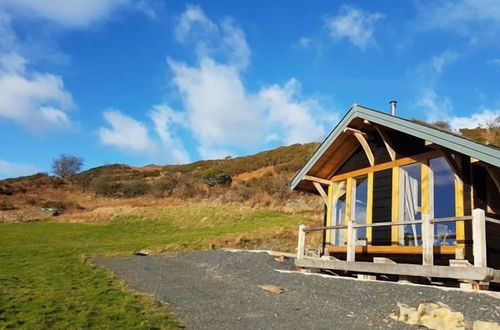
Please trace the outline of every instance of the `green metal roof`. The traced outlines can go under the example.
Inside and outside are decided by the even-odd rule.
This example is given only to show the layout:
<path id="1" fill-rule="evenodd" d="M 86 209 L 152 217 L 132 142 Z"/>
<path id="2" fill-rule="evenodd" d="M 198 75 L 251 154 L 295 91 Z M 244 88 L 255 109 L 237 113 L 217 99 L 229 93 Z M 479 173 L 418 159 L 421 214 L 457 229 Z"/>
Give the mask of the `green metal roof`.
<path id="1" fill-rule="evenodd" d="M 354 104 L 340 121 L 333 131 L 328 135 L 324 141 L 318 148 L 305 165 L 297 174 L 291 182 L 291 189 L 293 189 L 302 181 L 304 177 L 335 140 L 342 134 L 352 120 L 356 118 L 364 119 L 379 125 L 387 127 L 431 142 L 441 146 L 474 158 L 500 168 L 500 149 L 469 139 L 457 134 L 421 124 L 383 112 L 368 108 L 360 105 Z"/>

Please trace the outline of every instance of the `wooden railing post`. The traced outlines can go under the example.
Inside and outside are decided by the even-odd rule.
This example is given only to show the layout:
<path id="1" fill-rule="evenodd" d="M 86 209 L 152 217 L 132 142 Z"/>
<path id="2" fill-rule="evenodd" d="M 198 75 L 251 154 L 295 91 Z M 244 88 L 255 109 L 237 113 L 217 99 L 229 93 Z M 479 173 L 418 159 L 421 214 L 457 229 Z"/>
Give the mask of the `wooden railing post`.
<path id="1" fill-rule="evenodd" d="M 421 229 L 422 235 L 422 264 L 428 266 L 433 266 L 434 256 L 433 248 L 434 242 L 434 225 L 431 221 L 431 216 L 425 213 L 422 217 L 422 225 Z"/>
<path id="2" fill-rule="evenodd" d="M 305 225 L 301 224 L 299 227 L 298 238 L 297 257 L 297 259 L 302 259 L 304 258 L 305 246 L 305 233 L 304 228 L 305 230 Z"/>
<path id="3" fill-rule="evenodd" d="M 473 245 L 474 267 L 487 267 L 487 257 L 486 234 L 485 215 L 485 211 L 481 209 L 474 209 L 472 212 L 472 229 Z"/>
<path id="4" fill-rule="evenodd" d="M 347 261 L 355 261 L 355 257 L 356 239 L 356 229 L 353 227 L 354 223 L 353 221 L 349 221 L 347 224 L 347 258 L 346 256 Z"/>

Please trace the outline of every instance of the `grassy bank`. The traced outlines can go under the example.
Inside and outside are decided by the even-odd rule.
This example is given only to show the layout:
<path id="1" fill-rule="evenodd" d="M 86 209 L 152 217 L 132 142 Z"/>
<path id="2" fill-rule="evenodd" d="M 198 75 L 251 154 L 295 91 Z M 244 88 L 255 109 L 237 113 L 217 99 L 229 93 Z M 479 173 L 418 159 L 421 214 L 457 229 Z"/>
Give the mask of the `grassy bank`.
<path id="1" fill-rule="evenodd" d="M 280 236 L 295 229 L 305 219 L 270 212 L 220 207 L 196 206 L 172 207 L 159 210 L 138 210 L 108 222 L 96 224 L 41 222 L 34 223 L 0 224 L 0 328 L 21 327 L 33 329 L 40 328 L 177 328 L 177 324 L 163 307 L 156 303 L 151 297 L 136 295 L 123 289 L 117 280 L 103 270 L 88 263 L 88 257 L 99 255 L 128 254 L 137 249 L 149 248 L 157 252 L 186 249 L 201 249 L 213 246 L 238 244 L 255 241 L 264 242 L 282 241 L 284 249 L 294 245 L 292 237 Z"/>

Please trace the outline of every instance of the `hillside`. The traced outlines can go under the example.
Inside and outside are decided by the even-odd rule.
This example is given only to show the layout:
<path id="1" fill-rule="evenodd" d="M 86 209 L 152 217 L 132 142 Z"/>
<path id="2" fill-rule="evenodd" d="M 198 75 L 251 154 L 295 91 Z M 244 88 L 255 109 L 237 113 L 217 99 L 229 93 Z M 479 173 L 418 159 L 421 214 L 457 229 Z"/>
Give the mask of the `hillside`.
<path id="1" fill-rule="evenodd" d="M 40 208 L 55 208 L 63 211 L 63 218 L 73 219 L 75 215 L 83 219 L 90 214 L 92 219 L 101 217 L 97 213 L 107 207 L 141 206 L 171 204 L 177 204 L 184 202 L 236 203 L 251 207 L 292 212 L 293 200 L 313 205 L 304 209 L 320 209 L 314 198 L 289 191 L 288 183 L 296 172 L 307 160 L 317 147 L 318 143 L 309 143 L 277 148 L 249 156 L 216 160 L 200 161 L 184 165 L 180 165 L 133 167 L 121 164 L 105 165 L 82 172 L 68 180 L 63 180 L 43 173 L 0 181 L 0 221 L 31 221 L 47 215 Z M 108 209 L 106 216 L 110 214 Z"/>

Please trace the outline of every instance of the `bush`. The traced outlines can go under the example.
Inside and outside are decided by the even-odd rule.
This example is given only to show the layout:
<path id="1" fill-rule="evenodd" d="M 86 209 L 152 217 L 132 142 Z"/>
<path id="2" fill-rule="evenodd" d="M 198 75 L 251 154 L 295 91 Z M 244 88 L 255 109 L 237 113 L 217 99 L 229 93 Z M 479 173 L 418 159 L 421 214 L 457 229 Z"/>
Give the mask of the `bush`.
<path id="1" fill-rule="evenodd" d="M 121 195 L 126 198 L 128 198 L 140 196 L 147 194 L 151 190 L 151 186 L 147 183 L 141 180 L 136 180 L 123 184 L 122 189 Z"/>
<path id="2" fill-rule="evenodd" d="M 16 209 L 15 206 L 14 206 L 10 203 L 4 201 L 0 201 L 0 211 L 5 211 L 12 210 Z"/>
<path id="3" fill-rule="evenodd" d="M 155 195 L 158 197 L 167 197 L 171 196 L 175 188 L 176 188 L 180 181 L 178 177 L 173 175 L 169 175 L 161 179 L 156 183 L 154 187 Z"/>
<path id="4" fill-rule="evenodd" d="M 91 185 L 91 189 L 95 194 L 107 197 L 118 197 L 123 189 L 123 183 L 115 181 L 107 177 L 103 176 L 93 181 Z"/>
<path id="5" fill-rule="evenodd" d="M 209 186 L 214 186 L 218 185 L 225 186 L 230 186 L 232 181 L 232 180 L 231 176 L 224 172 L 223 170 L 215 168 L 209 168 L 211 169 L 206 170 L 203 176 L 203 181 Z"/>

